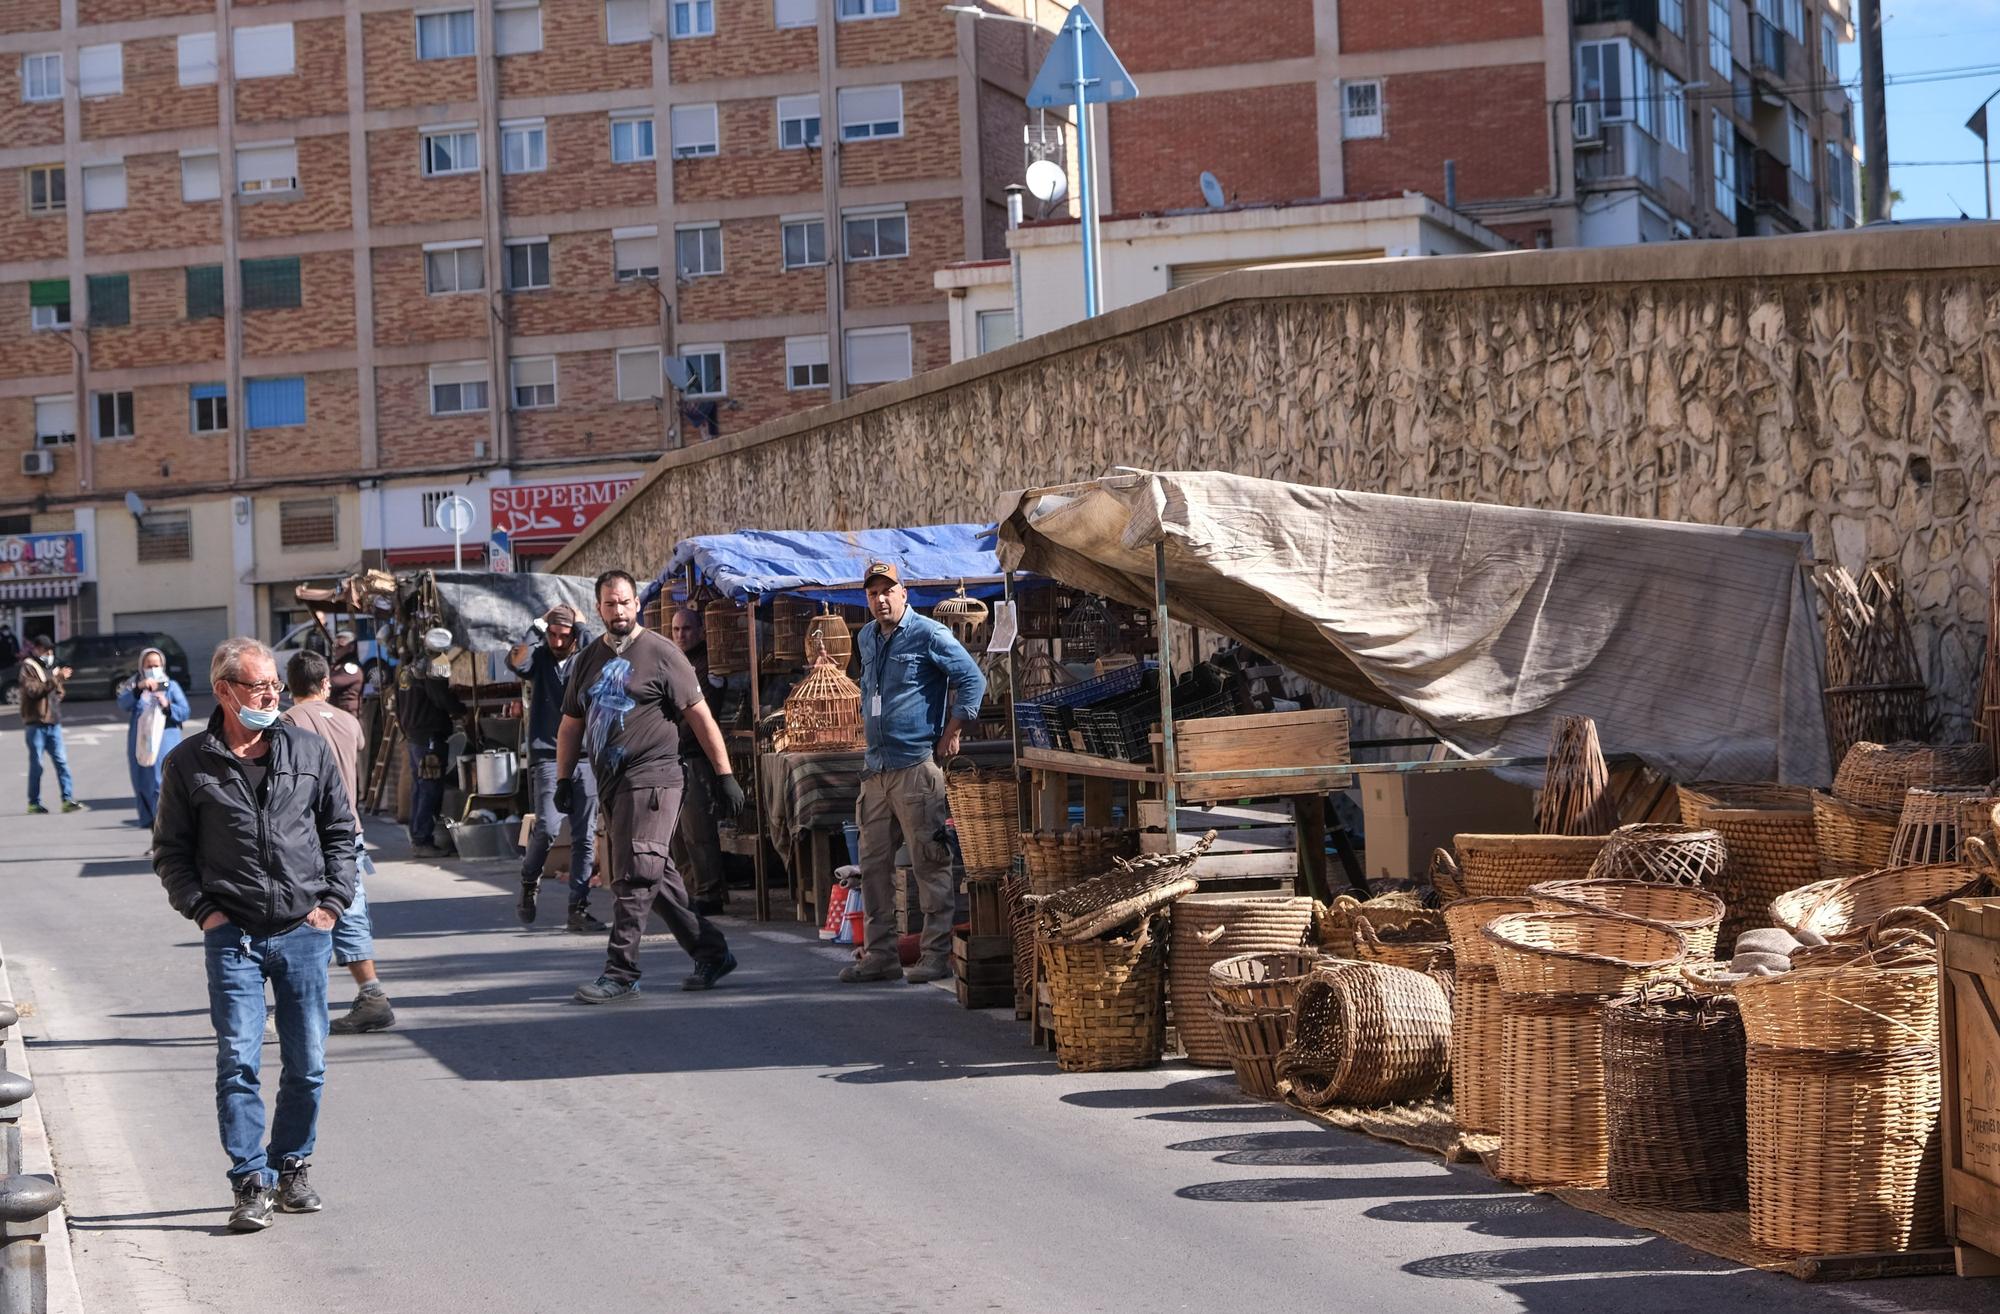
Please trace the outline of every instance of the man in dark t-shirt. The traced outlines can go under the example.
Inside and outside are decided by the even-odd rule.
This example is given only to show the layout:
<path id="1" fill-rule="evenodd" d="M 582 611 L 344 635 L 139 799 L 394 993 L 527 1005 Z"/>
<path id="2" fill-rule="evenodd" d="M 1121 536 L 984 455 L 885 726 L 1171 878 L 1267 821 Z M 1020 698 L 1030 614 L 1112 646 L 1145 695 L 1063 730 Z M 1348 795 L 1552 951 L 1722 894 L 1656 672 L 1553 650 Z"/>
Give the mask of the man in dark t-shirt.
<path id="1" fill-rule="evenodd" d="M 636 583 L 628 573 L 610 570 L 596 580 L 597 608 L 606 633 L 579 653 L 569 675 L 557 748 L 557 808 L 568 809 L 575 786 L 572 777 L 580 758 L 588 754 L 607 819 L 605 864 L 612 877 L 614 916 L 603 975 L 575 991 L 578 1002 L 597 1004 L 632 998 L 639 994 L 637 950 L 650 911 L 657 909 L 695 965 L 682 989 L 707 990 L 737 965 L 720 931 L 694 908 L 670 852 L 682 795 L 681 735 L 687 731 L 715 769 L 716 810 L 733 816 L 745 798 L 733 775 L 723 736 L 704 700 L 700 682 L 690 662 L 672 642 L 639 626 Z"/>

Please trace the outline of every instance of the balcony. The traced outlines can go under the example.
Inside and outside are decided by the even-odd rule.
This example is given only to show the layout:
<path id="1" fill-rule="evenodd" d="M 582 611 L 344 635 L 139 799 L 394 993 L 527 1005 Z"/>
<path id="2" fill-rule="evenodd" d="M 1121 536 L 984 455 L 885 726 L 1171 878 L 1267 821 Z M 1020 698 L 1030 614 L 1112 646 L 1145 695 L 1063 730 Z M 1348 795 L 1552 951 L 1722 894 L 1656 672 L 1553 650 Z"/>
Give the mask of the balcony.
<path id="1" fill-rule="evenodd" d="M 1632 123 L 1609 123 L 1602 125 L 1603 145 L 1595 148 L 1578 148 L 1575 153 L 1578 188 L 1592 187 L 1609 182 L 1635 180 L 1647 186 L 1658 187 L 1660 174 L 1659 142 Z"/>
<path id="2" fill-rule="evenodd" d="M 1760 15 L 1750 14 L 1751 66 L 1754 73 L 1771 80 L 1782 81 L 1786 74 L 1786 39 L 1784 31 Z"/>
<path id="3" fill-rule="evenodd" d="M 1810 213 L 1810 185 L 1792 171 L 1787 164 L 1768 151 L 1759 148 L 1755 153 L 1748 198 L 1756 214 L 1768 217 L 1783 231 L 1802 232 L 1807 225 L 1798 218 L 1797 190 L 1803 188 L 1807 197 L 1805 212 Z"/>
<path id="4" fill-rule="evenodd" d="M 1657 35 L 1658 13 L 1658 0 L 1571 0 L 1572 22 L 1578 25 L 1608 23 L 1630 23 L 1649 35 Z"/>

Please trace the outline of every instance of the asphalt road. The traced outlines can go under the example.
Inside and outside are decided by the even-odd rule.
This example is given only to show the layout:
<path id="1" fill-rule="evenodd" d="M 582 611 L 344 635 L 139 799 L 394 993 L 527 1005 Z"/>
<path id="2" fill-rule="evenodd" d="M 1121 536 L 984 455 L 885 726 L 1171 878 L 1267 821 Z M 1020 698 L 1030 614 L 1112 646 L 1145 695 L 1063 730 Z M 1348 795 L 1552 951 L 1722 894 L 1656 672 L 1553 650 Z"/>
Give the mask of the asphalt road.
<path id="1" fill-rule="evenodd" d="M 508 865 L 409 862 L 386 820 L 373 827 L 386 859 L 371 887 L 382 969 L 400 1024 L 377 1035 L 333 1040 L 314 1179 L 328 1208 L 244 1237 L 223 1230 L 228 1196 L 213 1114 L 212 1053 L 198 935 L 166 907 L 126 795 L 122 729 L 100 705 L 73 708 L 69 742 L 87 814 L 12 818 L 0 831 L 0 931 L 70 1208 L 86 1307 L 111 1314 L 311 1308 L 387 1311 L 1071 1311 L 1624 1311 L 1938 1311 L 2000 1308 L 1994 1285 L 1931 1279 L 1816 1287 L 1741 1269 L 1437 1161 L 1241 1099 L 1227 1076 L 1174 1065 L 1138 1074 L 1066 1075 L 1030 1046 L 1010 1012 L 965 1013 L 942 987 L 836 985 L 840 954 L 794 926 L 725 922 L 742 968 L 713 994 L 677 992 L 685 961 L 664 934 L 646 944 L 649 994 L 634 1004 L 589 1010 L 568 999 L 600 966 L 601 944 L 514 923 Z M 10 715 L 0 794 L 24 807 L 24 756 Z"/>

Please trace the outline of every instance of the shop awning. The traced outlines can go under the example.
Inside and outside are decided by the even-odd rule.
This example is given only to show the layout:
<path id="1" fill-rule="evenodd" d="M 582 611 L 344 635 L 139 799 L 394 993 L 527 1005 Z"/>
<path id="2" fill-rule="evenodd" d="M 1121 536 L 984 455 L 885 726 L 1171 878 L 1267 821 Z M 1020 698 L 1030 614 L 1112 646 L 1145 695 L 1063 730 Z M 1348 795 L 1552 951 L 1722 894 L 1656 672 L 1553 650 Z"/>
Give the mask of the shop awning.
<path id="1" fill-rule="evenodd" d="M 70 599 L 78 595 L 83 582 L 75 578 L 56 578 L 6 581 L 0 581 L 0 602 L 13 602 Z"/>
<path id="2" fill-rule="evenodd" d="M 990 527 L 970 523 L 845 532 L 750 530 L 685 539 L 679 543 L 666 566 L 644 592 L 647 601 L 675 583 L 691 564 L 702 579 L 738 602 L 751 597 L 798 591 L 836 604 L 862 606 L 867 602 L 861 586 L 868 563 L 880 559 L 896 563 L 916 605 L 925 609 L 955 592 L 963 580 L 969 595 L 991 598 L 1002 595 L 1001 570 Z"/>
<path id="3" fill-rule="evenodd" d="M 1053 490 L 1008 493 L 997 511 L 1001 555 L 1007 562 L 1135 605 L 1153 602 L 1156 546 L 1164 543 L 1168 599 L 1176 617 L 1229 635 L 1298 673 L 1370 704 L 1408 711 L 1468 758 L 1545 754 L 1560 714 L 1592 716 L 1606 753 L 1632 752 L 1677 779 L 1772 780 L 1823 785 L 1830 777 L 1818 662 L 1819 635 L 1805 577 L 1810 542 L 1806 535 L 1347 492 L 1211 472 L 1135 472 Z"/>
<path id="4" fill-rule="evenodd" d="M 503 652 L 520 641 L 531 623 L 559 604 L 567 604 L 579 613 L 586 628 L 594 633 L 602 628 L 595 614 L 592 578 L 541 573 L 440 572 L 433 574 L 446 625 L 452 632 L 455 644 L 472 652 Z"/>

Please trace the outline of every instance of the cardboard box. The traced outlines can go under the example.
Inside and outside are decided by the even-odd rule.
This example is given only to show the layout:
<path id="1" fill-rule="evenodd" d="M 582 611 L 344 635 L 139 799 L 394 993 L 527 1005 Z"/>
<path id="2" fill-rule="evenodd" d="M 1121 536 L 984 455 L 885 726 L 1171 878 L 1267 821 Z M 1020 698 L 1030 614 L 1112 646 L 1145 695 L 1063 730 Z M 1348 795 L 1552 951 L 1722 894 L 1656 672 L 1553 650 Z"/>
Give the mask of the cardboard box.
<path id="1" fill-rule="evenodd" d="M 1457 769 L 1425 773 L 1366 773 L 1360 776 L 1364 832 L 1364 869 L 1368 878 L 1415 879 L 1427 873 L 1433 849 L 1448 846 L 1457 833 L 1530 833 L 1533 829 L 1533 790 L 1504 782 L 1488 769 Z"/>

